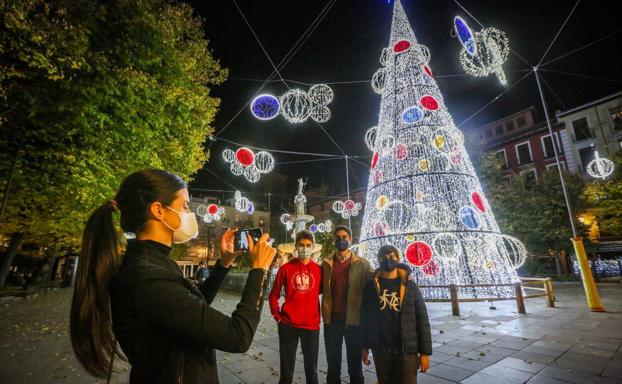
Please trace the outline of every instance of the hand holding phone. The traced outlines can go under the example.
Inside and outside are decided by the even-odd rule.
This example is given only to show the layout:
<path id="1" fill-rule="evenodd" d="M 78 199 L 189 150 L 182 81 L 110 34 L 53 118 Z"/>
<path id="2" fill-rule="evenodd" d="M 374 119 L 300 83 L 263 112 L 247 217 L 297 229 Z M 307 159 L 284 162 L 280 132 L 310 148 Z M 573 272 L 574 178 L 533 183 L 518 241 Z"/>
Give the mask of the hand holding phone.
<path id="1" fill-rule="evenodd" d="M 262 235 L 262 231 L 261 228 L 248 228 L 239 230 L 235 233 L 234 244 L 236 251 L 246 251 L 250 250 L 248 237 L 252 238 L 253 243 L 257 243 Z"/>

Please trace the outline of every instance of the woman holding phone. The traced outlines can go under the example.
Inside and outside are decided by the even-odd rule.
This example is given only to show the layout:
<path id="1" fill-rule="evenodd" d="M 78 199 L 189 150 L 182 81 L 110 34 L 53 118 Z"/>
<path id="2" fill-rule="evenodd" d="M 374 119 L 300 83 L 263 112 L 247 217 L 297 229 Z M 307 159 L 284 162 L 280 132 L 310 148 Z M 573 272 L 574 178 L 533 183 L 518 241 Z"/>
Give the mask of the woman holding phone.
<path id="1" fill-rule="evenodd" d="M 221 257 L 208 278 L 198 288 L 185 278 L 177 265 L 170 257 L 172 244 L 185 242 L 197 236 L 198 226 L 195 215 L 189 209 L 189 196 L 186 183 L 176 175 L 162 170 L 146 170 L 131 174 L 122 183 L 116 197 L 95 210 L 86 224 L 71 311 L 71 340 L 78 360 L 93 376 L 106 377 L 110 375 L 113 357 L 122 356 L 116 347 L 117 341 L 131 365 L 130 383 L 219 383 L 214 349 L 230 352 L 243 352 L 248 350 L 258 325 L 263 304 L 263 294 L 268 270 L 276 252 L 267 242 L 269 235 L 264 233 L 256 244 L 248 237 L 252 269 L 249 273 L 245 288 L 236 310 L 229 317 L 210 306 L 238 252 L 234 251 L 233 241 L 236 230 L 228 229 L 221 238 Z M 135 234 L 135 239 L 129 240 L 124 255 L 120 251 L 120 241 L 112 216 L 119 210 L 122 232 Z"/>

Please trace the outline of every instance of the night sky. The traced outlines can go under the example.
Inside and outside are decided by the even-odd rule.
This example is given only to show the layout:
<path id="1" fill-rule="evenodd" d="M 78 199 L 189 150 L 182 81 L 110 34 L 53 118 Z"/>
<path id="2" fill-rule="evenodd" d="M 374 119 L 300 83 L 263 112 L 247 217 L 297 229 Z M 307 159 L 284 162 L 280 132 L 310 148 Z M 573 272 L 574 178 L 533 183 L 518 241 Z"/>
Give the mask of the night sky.
<path id="1" fill-rule="evenodd" d="M 285 79 L 309 84 L 369 80 L 379 66 L 378 58 L 389 39 L 392 8 L 385 0 L 337 0 L 322 21 L 281 72 Z M 457 4 L 449 0 L 402 0 L 403 4 L 419 42 L 431 50 L 430 66 L 455 122 L 459 124 L 504 91 L 495 76 L 476 78 L 465 75 L 459 63 L 460 44 L 450 33 L 453 17 L 460 14 L 475 31 L 481 29 Z M 205 30 L 214 54 L 229 71 L 229 79 L 212 93 L 222 99 L 215 123 L 216 131 L 221 130 L 252 97 L 273 68 L 232 1 L 191 1 L 199 15 L 205 19 Z M 485 1 L 465 0 L 460 3 L 484 25 L 499 28 L 507 33 L 511 48 L 527 60 L 529 66 L 512 53 L 504 67 L 510 86 L 524 76 L 540 59 L 574 5 L 576 1 Z M 551 114 L 618 91 L 622 88 L 620 61 L 622 57 L 622 32 L 594 45 L 545 66 L 542 75 L 546 83 L 546 96 Z M 213 159 L 197 175 L 190 187 L 231 190 L 233 186 L 244 192 L 254 192 L 257 200 L 264 192 L 291 197 L 298 177 L 309 178 L 308 188 L 324 183 L 329 184 L 333 193 L 344 192 L 346 183 L 344 160 L 288 164 L 278 163 L 314 159 L 318 157 L 275 154 L 277 165 L 275 171 L 255 184 L 248 183 L 244 178 L 231 175 L 221 156 L 222 149 L 237 147 L 218 141 L 210 144 Z M 275 64 L 279 63 L 330 0 L 249 1 L 237 0 L 239 6 Z M 341 155 L 340 151 L 311 119 L 302 124 L 289 124 L 281 116 L 269 121 L 260 121 L 253 118 L 247 107 L 219 136 L 225 139 L 265 148 Z M 363 140 L 365 131 L 377 123 L 380 99 L 367 81 L 349 84 L 334 84 L 335 100 L 329 105 L 333 117 L 323 125 L 347 155 L 370 156 Z M 578 6 L 543 62 L 548 61 L 622 29 L 614 3 L 582 1 Z M 534 78 L 533 73 L 461 127 L 465 131 L 530 106 L 537 106 L 539 121 L 544 119 Z M 368 168 L 353 161 L 350 170 L 350 188 L 354 189 L 367 186 Z M 280 96 L 288 89 L 280 80 L 269 83 L 262 92 Z M 289 87 L 307 90 L 309 86 L 289 82 Z M 359 158 L 366 165 L 370 158 Z M 580 74 L 572 76 L 560 72 Z"/>

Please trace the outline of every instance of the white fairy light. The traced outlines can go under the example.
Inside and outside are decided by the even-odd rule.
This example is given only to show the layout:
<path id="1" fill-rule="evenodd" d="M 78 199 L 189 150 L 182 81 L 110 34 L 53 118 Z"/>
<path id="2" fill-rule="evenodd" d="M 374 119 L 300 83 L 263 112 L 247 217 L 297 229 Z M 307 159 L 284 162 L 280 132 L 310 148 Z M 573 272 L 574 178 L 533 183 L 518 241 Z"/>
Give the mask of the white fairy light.
<path id="1" fill-rule="evenodd" d="M 509 52 L 509 40 L 504 32 L 492 27 L 483 29 L 479 32 L 472 32 L 464 20 L 458 16 L 454 20 L 454 27 L 457 36 L 464 48 L 460 51 L 460 61 L 466 73 L 478 77 L 484 77 L 493 73 L 497 75 L 501 84 L 505 86 L 507 82 L 502 66 L 507 60 Z"/>
<path id="2" fill-rule="evenodd" d="M 599 157 L 598 151 L 594 151 L 594 159 L 589 162 L 586 167 L 586 170 L 589 175 L 595 178 L 600 178 L 604 180 L 613 173 L 614 169 L 614 164 L 610 159 L 604 158 Z"/>
<path id="3" fill-rule="evenodd" d="M 300 89 L 291 89 L 280 97 L 281 113 L 286 120 L 292 123 L 299 124 L 305 122 L 309 117 L 319 123 L 327 122 L 331 116 L 331 112 L 328 106 L 334 99 L 334 92 L 327 84 L 317 84 L 310 87 L 307 93 Z"/>
<path id="4" fill-rule="evenodd" d="M 280 102 L 281 104 L 281 113 L 286 120 L 292 123 L 302 123 L 308 118 L 311 112 L 311 101 L 308 96 L 303 90 L 297 89 L 292 89 L 281 96 Z"/>
<path id="5" fill-rule="evenodd" d="M 414 266 L 413 276 L 419 285 L 440 285 L 507 284 L 519 281 L 515 269 L 523 263 L 527 253 L 520 241 L 501 234 L 468 155 L 464 148 L 464 138 L 451 117 L 429 67 L 429 50 L 418 43 L 402 8 L 400 0 L 395 0 L 390 43 L 381 56 L 381 62 L 384 66 L 386 81 L 381 97 L 378 125 L 365 132 L 365 143 L 372 152 L 371 168 L 358 252 L 377 267 L 376 254 L 381 245 L 392 244 L 399 249 L 407 262 Z M 477 288 L 460 288 L 460 297 L 510 297 L 514 295 L 513 287 L 481 287 Z M 424 295 L 429 298 L 448 298 L 448 289 L 424 289 Z M 337 200 L 332 208 L 338 213 L 345 211 L 345 203 Z M 479 45 L 476 38 L 474 48 Z"/>
<path id="6" fill-rule="evenodd" d="M 386 71 L 384 67 L 381 67 L 376 71 L 372 77 L 372 87 L 375 92 L 381 95 L 383 91 L 386 83 Z"/>
<path id="7" fill-rule="evenodd" d="M 328 85 L 324 84 L 317 84 L 310 87 L 307 93 L 308 97 L 312 104 L 320 106 L 325 106 L 329 104 L 333 101 L 334 97 L 334 93 L 332 89 Z"/>
<path id="8" fill-rule="evenodd" d="M 235 152 L 230 149 L 225 149 L 222 154 L 225 161 L 230 163 L 230 170 L 233 175 L 238 176 L 244 175 L 245 178 L 250 182 L 254 183 L 259 181 L 262 173 L 263 174 L 271 172 L 274 168 L 275 161 L 272 155 L 266 151 L 261 151 L 256 154 L 250 149 L 245 147 L 240 147 Z"/>
<path id="9" fill-rule="evenodd" d="M 246 213 L 250 215 L 252 215 L 254 211 L 254 204 L 247 198 L 242 196 L 240 191 L 236 191 L 234 195 L 235 199 L 235 201 L 234 205 L 237 211 Z"/>
<path id="10" fill-rule="evenodd" d="M 359 202 L 355 202 L 349 198 L 348 200 L 342 201 L 338 200 L 333 203 L 333 211 L 341 215 L 344 220 L 358 215 L 359 211 L 362 207 L 362 204 Z"/>

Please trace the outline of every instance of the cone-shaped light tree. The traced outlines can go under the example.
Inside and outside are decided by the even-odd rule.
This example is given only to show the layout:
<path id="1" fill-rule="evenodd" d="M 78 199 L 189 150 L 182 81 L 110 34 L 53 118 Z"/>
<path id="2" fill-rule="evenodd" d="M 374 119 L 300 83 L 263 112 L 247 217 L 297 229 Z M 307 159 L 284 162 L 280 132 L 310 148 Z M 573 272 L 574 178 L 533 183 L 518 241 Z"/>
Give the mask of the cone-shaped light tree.
<path id="1" fill-rule="evenodd" d="M 474 285 L 507 284 L 519 281 L 515 270 L 524 262 L 527 253 L 521 242 L 500 232 L 465 148 L 463 137 L 450 116 L 429 65 L 430 53 L 426 47 L 418 43 L 400 2 L 395 0 L 389 46 L 383 49 L 380 58 L 381 68 L 373 75 L 372 86 L 381 96 L 380 112 L 378 125 L 369 129 L 365 136 L 366 143 L 373 153 L 360 242 L 358 251 L 375 266 L 378 247 L 390 243 L 400 249 L 406 262 L 413 266 L 415 278 L 420 285 Z M 461 297 L 509 297 L 514 295 L 513 287 L 478 286 L 459 288 Z M 448 298 L 448 289 L 429 288 L 422 291 L 427 298 Z"/>

